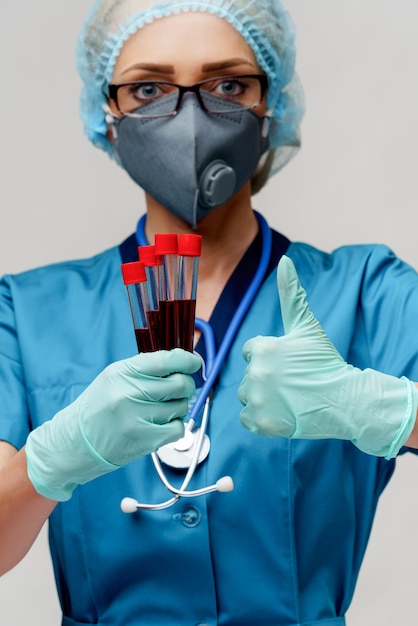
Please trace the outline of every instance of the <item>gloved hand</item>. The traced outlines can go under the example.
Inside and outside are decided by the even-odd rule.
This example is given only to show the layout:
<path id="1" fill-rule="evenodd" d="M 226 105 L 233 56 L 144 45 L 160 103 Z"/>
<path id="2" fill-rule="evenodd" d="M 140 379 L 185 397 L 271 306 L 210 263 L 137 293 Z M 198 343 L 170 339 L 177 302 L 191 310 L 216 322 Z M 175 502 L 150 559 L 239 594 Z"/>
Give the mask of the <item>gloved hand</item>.
<path id="1" fill-rule="evenodd" d="M 179 349 L 140 354 L 128 359 L 114 363 L 103 370 L 74 402 L 56 414 L 53 419 L 36 428 L 29 436 L 26 445 L 28 476 L 38 493 L 53 500 L 64 501 L 70 498 L 75 487 L 116 469 L 139 457 L 147 454 L 170 442 L 178 440 L 184 435 L 183 420 L 188 411 L 188 399 L 194 394 L 195 386 L 191 374 L 199 369 L 201 361 L 198 356 Z"/>
<path id="2" fill-rule="evenodd" d="M 240 416 L 242 424 L 253 432 L 273 437 L 278 436 L 313 439 L 330 438 L 350 440 L 364 452 L 389 459 L 396 455 L 411 433 L 415 422 L 418 402 L 418 390 L 412 382 L 405 378 L 397 378 L 369 369 L 361 370 L 346 363 L 337 351 L 310 310 L 293 264 L 289 257 L 282 257 L 278 267 L 278 287 L 285 335 L 281 337 L 256 337 L 246 342 L 242 353 L 248 364 L 238 394 L 244 408 Z"/>

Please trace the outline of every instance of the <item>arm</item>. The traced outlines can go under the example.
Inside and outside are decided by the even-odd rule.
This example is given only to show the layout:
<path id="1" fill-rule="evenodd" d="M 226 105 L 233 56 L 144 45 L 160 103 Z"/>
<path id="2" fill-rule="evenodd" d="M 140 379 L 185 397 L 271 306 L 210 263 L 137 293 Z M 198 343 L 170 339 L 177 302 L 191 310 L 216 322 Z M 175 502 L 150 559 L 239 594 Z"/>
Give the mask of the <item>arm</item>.
<path id="1" fill-rule="evenodd" d="M 243 346 L 243 354 L 248 363 L 238 395 L 245 408 L 241 411 L 241 422 L 251 431 L 260 434 L 300 439 L 336 439 L 349 440 L 363 452 L 388 459 L 395 457 L 403 445 L 418 447 L 418 428 L 416 424 L 418 401 L 418 386 L 404 377 L 399 378 L 371 369 L 360 369 L 346 363 L 327 336 L 310 310 L 293 264 L 290 259 L 283 257 L 278 265 L 278 285 L 285 335 L 281 337 L 257 337 L 250 340 Z"/>
<path id="2" fill-rule="evenodd" d="M 22 559 L 32 545 L 44 523 L 58 502 L 70 499 L 75 488 L 99 476 L 118 469 L 130 462 L 182 437 L 184 432 L 183 420 L 188 410 L 188 399 L 193 395 L 195 387 L 191 374 L 199 369 L 201 362 L 199 357 L 182 349 L 142 354 L 112 364 L 103 370 L 76 400 L 29 434 L 25 448 L 18 452 L 13 446 L 0 441 L 0 574 L 5 573 Z"/>
<path id="3" fill-rule="evenodd" d="M 418 413 L 417 411 L 416 419 L 413 430 L 412 431 L 408 439 L 405 444 L 406 446 L 414 449 L 418 449 Z M 418 390 L 418 383 L 415 383 L 415 385 Z"/>
<path id="4" fill-rule="evenodd" d="M 58 502 L 56 502 L 45 498 L 37 493 L 28 478 L 26 464 L 26 457 L 24 449 L 19 452 L 12 446 L 6 442 L 0 441 L 0 575 L 2 575 L 13 567 L 23 558 L 30 548 L 38 535 L 44 523 Z"/>

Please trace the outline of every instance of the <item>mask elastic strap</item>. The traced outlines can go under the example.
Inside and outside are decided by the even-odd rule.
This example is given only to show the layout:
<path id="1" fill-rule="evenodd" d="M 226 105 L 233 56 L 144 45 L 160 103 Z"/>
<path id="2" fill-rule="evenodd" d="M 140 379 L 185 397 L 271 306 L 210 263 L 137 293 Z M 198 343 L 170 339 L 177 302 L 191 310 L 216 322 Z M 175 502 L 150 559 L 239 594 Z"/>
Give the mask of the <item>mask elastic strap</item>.
<path id="1" fill-rule="evenodd" d="M 195 192 L 193 210 L 193 222 L 191 225 L 192 229 L 195 229 L 197 225 L 197 214 L 198 206 L 199 192 L 199 188 L 197 188 Z"/>
<path id="2" fill-rule="evenodd" d="M 267 138 L 270 128 L 271 123 L 273 118 L 273 114 L 274 112 L 272 108 L 265 113 L 263 120 L 262 131 L 261 130 L 262 137 L 263 139 Z"/>
<path id="3" fill-rule="evenodd" d="M 106 124 L 110 127 L 112 134 L 114 140 L 116 141 L 118 137 L 115 123 L 115 119 L 118 119 L 113 114 L 108 104 L 103 104 L 102 106 L 103 110 L 105 113 L 105 120 Z"/>

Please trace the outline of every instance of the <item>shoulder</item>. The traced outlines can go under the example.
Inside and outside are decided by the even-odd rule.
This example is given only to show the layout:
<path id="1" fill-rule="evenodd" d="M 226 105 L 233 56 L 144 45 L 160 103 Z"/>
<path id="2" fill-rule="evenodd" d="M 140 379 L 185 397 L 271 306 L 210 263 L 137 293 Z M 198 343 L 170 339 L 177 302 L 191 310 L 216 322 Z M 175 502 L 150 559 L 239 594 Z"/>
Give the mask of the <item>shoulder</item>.
<path id="1" fill-rule="evenodd" d="M 28 297 L 32 294 L 37 294 L 37 299 L 46 296 L 51 297 L 55 293 L 62 295 L 73 289 L 88 290 L 92 285 L 102 282 L 111 275 L 120 272 L 120 259 L 119 248 L 115 246 L 89 258 L 79 259 L 60 262 L 47 265 L 16 274 L 4 275 L 0 280 L 0 296 L 4 298 L 9 294 L 12 298 L 20 295 Z"/>
<path id="2" fill-rule="evenodd" d="M 410 281 L 416 282 L 417 274 L 416 270 L 396 255 L 391 248 L 383 244 L 368 244 L 348 245 L 339 247 L 330 252 L 326 252 L 304 243 L 296 242 L 290 244 L 287 254 L 294 262 L 302 283 L 307 288 L 313 286 L 319 281 L 330 282 L 334 284 L 341 283 L 357 286 L 360 291 L 366 289 L 377 288 L 387 282 L 397 281 L 403 277 Z"/>
<path id="3" fill-rule="evenodd" d="M 321 267 L 325 269 L 340 265 L 350 267 L 354 264 L 360 263 L 363 267 L 367 265 L 371 262 L 381 262 L 381 260 L 389 260 L 398 258 L 388 245 L 380 244 L 357 244 L 340 246 L 329 252 L 324 251 L 306 243 L 300 242 L 292 242 L 289 247 L 288 253 L 295 263 L 301 264 L 313 261 Z"/>

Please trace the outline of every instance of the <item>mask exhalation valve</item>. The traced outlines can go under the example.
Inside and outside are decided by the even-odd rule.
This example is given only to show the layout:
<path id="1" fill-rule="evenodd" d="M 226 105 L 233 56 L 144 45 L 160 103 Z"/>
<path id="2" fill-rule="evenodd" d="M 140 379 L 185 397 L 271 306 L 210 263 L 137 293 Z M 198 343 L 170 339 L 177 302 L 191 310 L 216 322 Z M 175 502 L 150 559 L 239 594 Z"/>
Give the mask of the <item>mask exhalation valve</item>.
<path id="1" fill-rule="evenodd" d="M 209 207 L 215 207 L 220 206 L 232 197 L 235 191 L 236 179 L 236 175 L 233 169 L 222 160 L 216 160 L 209 164 L 202 173 L 199 184 L 199 200 L 201 205 Z"/>

